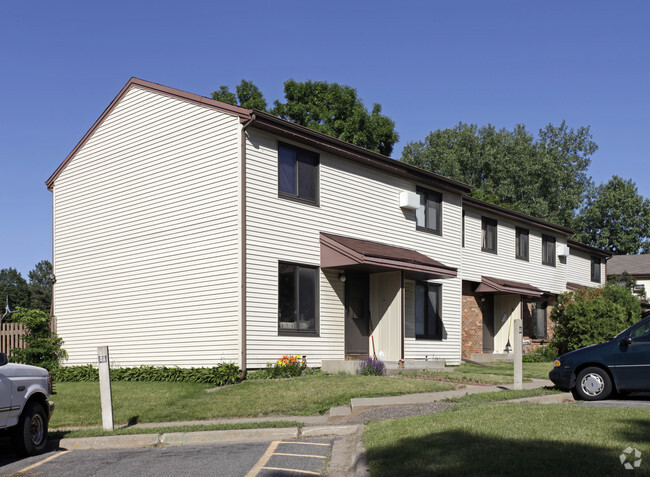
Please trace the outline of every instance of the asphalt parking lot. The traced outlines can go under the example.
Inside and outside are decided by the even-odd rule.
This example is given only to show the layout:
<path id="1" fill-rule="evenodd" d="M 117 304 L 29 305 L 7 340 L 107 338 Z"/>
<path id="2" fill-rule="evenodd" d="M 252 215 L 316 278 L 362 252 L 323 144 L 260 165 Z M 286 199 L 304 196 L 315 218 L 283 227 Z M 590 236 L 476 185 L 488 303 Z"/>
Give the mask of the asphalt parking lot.
<path id="1" fill-rule="evenodd" d="M 210 445 L 110 450 L 57 450 L 38 456 L 22 459 L 12 456 L 6 446 L 2 447 L 3 454 L 0 458 L 0 475 L 17 477 L 34 476 L 78 477 L 83 476 L 114 477 L 149 476 L 154 477 L 191 475 L 218 476 L 261 476 L 322 475 L 331 450 L 333 439 L 308 439 L 300 440 L 221 445 Z"/>

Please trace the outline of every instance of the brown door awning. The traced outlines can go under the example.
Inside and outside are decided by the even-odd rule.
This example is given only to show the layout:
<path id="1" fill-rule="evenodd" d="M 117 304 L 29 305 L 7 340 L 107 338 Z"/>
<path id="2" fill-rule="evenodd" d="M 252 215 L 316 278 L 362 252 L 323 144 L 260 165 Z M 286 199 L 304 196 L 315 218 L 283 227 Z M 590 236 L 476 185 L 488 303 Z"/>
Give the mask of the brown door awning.
<path id="1" fill-rule="evenodd" d="M 476 292 L 483 293 L 494 293 L 517 294 L 527 296 L 538 297 L 543 295 L 546 293 L 540 289 L 528 284 L 495 278 L 482 276 L 481 279 L 481 283 L 476 290 Z"/>
<path id="2" fill-rule="evenodd" d="M 355 239 L 321 232 L 320 236 L 321 256 L 321 266 L 328 268 L 338 268 L 373 271 L 403 270 L 409 272 L 409 278 L 453 278 L 457 276 L 457 269 L 447 266 L 416 251 L 408 249 L 365 240 Z"/>

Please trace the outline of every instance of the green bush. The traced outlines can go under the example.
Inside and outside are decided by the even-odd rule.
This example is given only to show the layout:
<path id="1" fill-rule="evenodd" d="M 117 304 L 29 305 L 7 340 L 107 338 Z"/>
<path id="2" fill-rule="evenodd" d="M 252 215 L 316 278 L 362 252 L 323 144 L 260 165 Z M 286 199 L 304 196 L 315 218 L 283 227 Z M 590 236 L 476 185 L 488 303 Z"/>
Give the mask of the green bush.
<path id="1" fill-rule="evenodd" d="M 59 366 L 61 361 L 67 357 L 66 351 L 62 348 L 63 340 L 50 330 L 50 315 L 38 309 L 21 309 L 16 310 L 12 317 L 13 322 L 23 323 L 26 328 L 26 333 L 23 339 L 27 345 L 25 349 L 15 348 L 11 350 L 12 355 L 9 359 L 13 362 L 26 364 L 45 368 L 49 371 L 55 371 Z"/>
<path id="2" fill-rule="evenodd" d="M 522 356 L 522 362 L 551 362 L 555 360 L 558 355 L 558 351 L 554 346 L 550 345 L 541 346 L 534 351 L 526 354 Z"/>
<path id="3" fill-rule="evenodd" d="M 551 312 L 551 318 L 555 323 L 552 345 L 562 354 L 583 347 L 603 342 L 619 333 L 636 322 L 641 318 L 641 310 L 639 302 L 629 289 L 609 281 L 603 288 L 583 288 L 579 290 L 564 293 L 558 297 L 558 302 Z"/>
<path id="4" fill-rule="evenodd" d="M 111 368 L 111 381 L 147 381 L 170 382 L 190 382 L 210 384 L 220 386 L 237 383 L 241 372 L 237 364 L 223 363 L 215 367 L 207 368 L 189 368 L 149 366 L 145 365 L 131 368 Z M 61 382 L 72 381 L 98 381 L 98 370 L 89 364 L 84 366 L 61 367 L 57 372 L 56 380 Z"/>

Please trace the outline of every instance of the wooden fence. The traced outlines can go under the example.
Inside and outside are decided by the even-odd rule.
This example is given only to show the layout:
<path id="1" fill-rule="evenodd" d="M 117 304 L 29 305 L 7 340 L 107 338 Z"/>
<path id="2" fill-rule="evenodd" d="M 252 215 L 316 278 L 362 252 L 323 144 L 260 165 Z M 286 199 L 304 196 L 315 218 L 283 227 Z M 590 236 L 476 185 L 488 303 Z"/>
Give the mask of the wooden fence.
<path id="1" fill-rule="evenodd" d="M 11 353 L 11 350 L 15 348 L 25 348 L 25 343 L 23 340 L 23 336 L 25 333 L 25 325 L 21 323 L 3 323 L 0 327 L 0 351 L 7 353 L 10 357 Z"/>
<path id="2" fill-rule="evenodd" d="M 15 348 L 25 349 L 26 343 L 24 342 L 23 337 L 26 332 L 25 325 L 22 323 L 2 323 L 0 326 L 0 352 L 5 352 L 9 356 L 11 356 L 11 350 Z M 53 316 L 50 322 L 50 328 L 54 333 L 56 330 L 56 320 Z"/>

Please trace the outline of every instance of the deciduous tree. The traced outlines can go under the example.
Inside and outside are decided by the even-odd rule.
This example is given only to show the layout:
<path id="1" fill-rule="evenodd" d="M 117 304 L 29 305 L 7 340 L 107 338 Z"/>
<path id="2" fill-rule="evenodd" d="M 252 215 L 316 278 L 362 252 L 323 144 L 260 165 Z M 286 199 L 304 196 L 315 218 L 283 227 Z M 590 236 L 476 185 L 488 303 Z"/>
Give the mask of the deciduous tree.
<path id="1" fill-rule="evenodd" d="M 590 190 L 587 196 L 586 203 L 577 220 L 576 228 L 579 232 L 575 235 L 575 239 L 590 245 L 607 250 L 615 254 L 632 254 L 650 252 L 650 200 L 644 198 L 640 195 L 634 182 L 615 175 L 609 181 Z"/>
<path id="2" fill-rule="evenodd" d="M 469 184 L 475 187 L 473 196 L 568 227 L 573 225 L 576 212 L 584 199 L 584 194 L 591 185 L 591 180 L 587 173 L 590 157 L 597 149 L 587 126 L 572 130 L 563 121 L 560 126 L 549 125 L 540 130 L 537 138 L 533 137 L 523 125 L 518 125 L 511 131 L 504 128 L 499 130 L 491 125 L 481 127 L 460 123 L 455 128 L 433 131 L 423 141 L 407 143 L 402 154 L 403 161 Z"/>
<path id="3" fill-rule="evenodd" d="M 4 310 L 6 301 L 6 296 L 9 296 L 15 308 L 21 307 L 25 308 L 29 308 L 30 304 L 30 290 L 26 281 L 16 269 L 10 267 L 10 268 L 0 270 L 0 316 L 4 314 Z"/>
<path id="4" fill-rule="evenodd" d="M 376 102 L 369 112 L 359 97 L 356 90 L 348 86 L 320 81 L 312 81 L 298 82 L 292 79 L 284 83 L 285 102 L 275 101 L 270 113 L 284 119 L 376 152 L 386 155 L 391 155 L 395 143 L 399 140 L 394 121 L 382 114 L 382 106 Z M 227 86 L 222 86 L 212 93 L 212 98 L 235 105 L 267 111 L 267 103 L 259 89 L 250 81 L 243 80 L 236 88 L 237 93 L 232 93 Z"/>
<path id="5" fill-rule="evenodd" d="M 51 279 L 52 271 L 52 265 L 48 260 L 43 260 L 36 264 L 33 270 L 29 271 L 28 275 L 29 279 L 29 286 L 31 297 L 31 308 L 40 310 L 46 313 L 50 313 L 52 297 L 52 283 Z"/>

